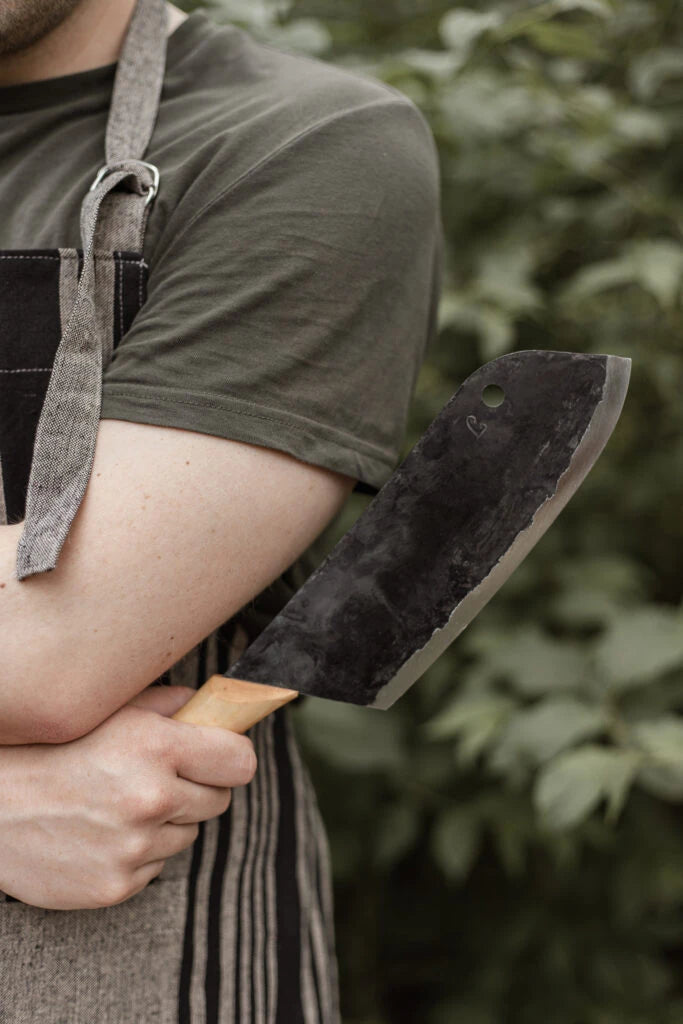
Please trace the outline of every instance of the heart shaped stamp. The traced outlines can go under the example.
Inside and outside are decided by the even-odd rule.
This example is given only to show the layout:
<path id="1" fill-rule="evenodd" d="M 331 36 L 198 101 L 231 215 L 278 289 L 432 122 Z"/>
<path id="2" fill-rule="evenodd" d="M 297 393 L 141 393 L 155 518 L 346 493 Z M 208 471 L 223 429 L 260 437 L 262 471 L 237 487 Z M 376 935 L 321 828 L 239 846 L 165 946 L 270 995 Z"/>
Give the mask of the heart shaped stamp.
<path id="1" fill-rule="evenodd" d="M 466 424 L 471 433 L 477 438 L 481 438 L 487 427 L 486 423 L 479 423 L 474 415 L 471 414 L 466 417 Z"/>

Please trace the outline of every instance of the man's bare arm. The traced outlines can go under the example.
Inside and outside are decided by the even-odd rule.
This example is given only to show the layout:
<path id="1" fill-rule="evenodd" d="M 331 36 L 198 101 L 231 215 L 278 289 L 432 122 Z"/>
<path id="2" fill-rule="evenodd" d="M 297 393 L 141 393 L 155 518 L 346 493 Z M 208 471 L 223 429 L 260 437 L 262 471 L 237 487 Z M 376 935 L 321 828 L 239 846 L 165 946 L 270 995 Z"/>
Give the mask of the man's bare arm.
<path id="1" fill-rule="evenodd" d="M 68 742 L 86 734 L 133 698 L 192 647 L 251 600 L 298 558 L 338 512 L 356 483 L 353 478 L 300 461 L 286 453 L 190 431 L 111 420 L 101 420 L 90 483 L 55 570 L 18 582 L 13 574 L 21 523 L 0 528 L 0 743 Z"/>

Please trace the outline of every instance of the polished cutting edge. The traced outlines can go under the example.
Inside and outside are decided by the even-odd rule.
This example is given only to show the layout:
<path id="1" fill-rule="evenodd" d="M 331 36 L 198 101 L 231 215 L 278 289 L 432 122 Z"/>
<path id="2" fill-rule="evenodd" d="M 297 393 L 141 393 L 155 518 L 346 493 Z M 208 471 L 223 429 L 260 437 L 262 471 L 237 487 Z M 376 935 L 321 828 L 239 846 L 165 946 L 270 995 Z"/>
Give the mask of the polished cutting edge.
<path id="1" fill-rule="evenodd" d="M 467 626 L 521 563 L 579 487 L 601 453 L 618 420 L 628 386 L 631 361 L 621 357 L 607 356 L 603 395 L 565 470 L 559 478 L 554 493 L 548 496 L 533 515 L 527 527 L 520 532 L 483 579 L 454 608 L 444 626 L 437 626 L 426 644 L 414 652 L 391 680 L 384 685 L 378 693 L 373 706 L 385 709 L 391 706 L 430 666 Z"/>

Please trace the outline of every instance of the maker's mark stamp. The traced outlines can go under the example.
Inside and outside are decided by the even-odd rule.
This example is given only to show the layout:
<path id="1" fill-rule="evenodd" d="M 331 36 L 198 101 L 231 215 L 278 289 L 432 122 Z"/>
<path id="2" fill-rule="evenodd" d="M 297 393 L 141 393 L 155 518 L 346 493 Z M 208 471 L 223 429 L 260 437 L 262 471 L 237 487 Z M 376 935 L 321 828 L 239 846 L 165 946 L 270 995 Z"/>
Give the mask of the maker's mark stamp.
<path id="1" fill-rule="evenodd" d="M 466 417 L 466 425 L 471 432 L 477 439 L 481 437 L 485 431 L 487 427 L 486 423 L 478 422 L 476 418 L 472 413 Z"/>

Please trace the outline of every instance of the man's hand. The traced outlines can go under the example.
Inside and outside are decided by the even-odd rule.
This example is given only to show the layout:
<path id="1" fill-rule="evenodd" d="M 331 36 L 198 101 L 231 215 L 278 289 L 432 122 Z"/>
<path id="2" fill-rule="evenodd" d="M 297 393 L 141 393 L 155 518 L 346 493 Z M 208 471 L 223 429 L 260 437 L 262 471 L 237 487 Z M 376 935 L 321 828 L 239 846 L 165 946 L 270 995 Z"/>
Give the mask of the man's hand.
<path id="1" fill-rule="evenodd" d="M 280 451 L 185 430 L 112 420 L 100 421 L 94 463 L 84 500 L 73 522 L 55 570 L 21 581 L 12 578 L 21 523 L 0 530 L 0 743 L 64 743 L 87 734 L 156 679 L 176 661 L 268 586 L 305 551 L 341 508 L 355 483 L 352 478 L 306 463 Z"/>
<path id="2" fill-rule="evenodd" d="M 169 718 L 196 692 L 186 687 L 149 687 L 86 736 L 62 745 L 43 744 L 0 748 L 0 889 L 25 903 L 55 910 L 92 909 L 119 904 L 143 889 L 163 868 L 165 859 L 193 844 L 198 834 L 198 823 L 222 814 L 230 804 L 231 788 L 249 783 L 257 767 L 252 741 L 229 731 L 177 722 Z"/>

